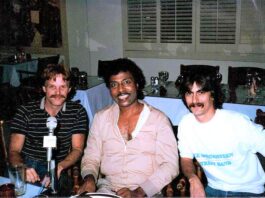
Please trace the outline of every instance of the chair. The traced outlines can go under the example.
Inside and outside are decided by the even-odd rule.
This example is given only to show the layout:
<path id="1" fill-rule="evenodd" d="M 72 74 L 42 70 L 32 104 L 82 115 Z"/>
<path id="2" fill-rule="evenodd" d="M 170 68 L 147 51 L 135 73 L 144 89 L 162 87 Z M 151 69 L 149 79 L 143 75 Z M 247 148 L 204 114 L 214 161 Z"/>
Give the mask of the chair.
<path id="1" fill-rule="evenodd" d="M 265 111 L 264 113 L 261 109 L 257 109 L 256 112 L 256 116 L 254 122 L 255 120 L 255 123 L 262 125 L 265 129 Z"/>
<path id="2" fill-rule="evenodd" d="M 58 55 L 41 58 L 38 58 L 38 67 L 36 72 L 33 72 L 21 70 L 16 70 L 19 74 L 20 80 L 20 93 L 19 95 L 23 104 L 29 101 L 41 98 L 42 96 L 42 85 L 41 76 L 43 72 L 43 71 L 48 64 L 58 64 L 59 59 L 60 55 L 58 53 Z M 24 78 L 25 74 L 28 77 Z"/>
<path id="3" fill-rule="evenodd" d="M 4 67 L 0 66 L 0 83 L 4 82 L 3 81 L 3 68 Z"/>
<path id="4" fill-rule="evenodd" d="M 214 75 L 218 74 L 219 72 L 219 66 L 205 65 L 185 65 L 181 64 L 180 67 L 180 74 L 184 76 L 185 76 L 191 73 L 191 72 L 202 71 L 209 72 L 213 74 Z"/>
<path id="5" fill-rule="evenodd" d="M 184 77 L 185 77 L 191 74 L 192 73 L 201 72 L 210 73 L 210 75 L 215 76 L 221 83 L 222 77 L 222 76 L 219 72 L 219 66 L 205 65 L 185 65 L 181 64 L 180 67 L 180 74 L 175 82 L 176 87 L 178 87 L 181 83 Z"/>
<path id="6" fill-rule="evenodd" d="M 11 86 L 9 83 L 3 83 L 1 84 L 0 85 L 0 120 L 11 120 L 15 113 L 20 103 L 19 98 L 17 94 L 19 88 Z"/>
<path id="7" fill-rule="evenodd" d="M 171 182 L 175 185 L 176 193 L 175 191 L 174 196 L 183 197 L 188 197 L 190 196 L 190 192 L 189 191 L 190 185 L 188 179 L 182 174 L 184 173 L 180 173 L 178 177 L 177 176 L 176 181 Z M 194 159 L 194 161 L 193 161 L 196 172 L 196 174 L 201 181 L 204 186 L 205 187 L 207 183 L 207 179 L 203 171 L 203 170 L 198 162 Z"/>
<path id="8" fill-rule="evenodd" d="M 232 102 L 236 101 L 236 88 L 240 85 L 245 85 L 249 82 L 246 81 L 250 80 L 251 81 L 253 79 L 249 79 L 249 75 L 250 76 L 257 79 L 259 84 L 264 84 L 265 74 L 265 69 L 256 67 L 233 67 L 229 66 L 228 69 L 228 84 L 229 88 L 230 100 Z"/>
<path id="9" fill-rule="evenodd" d="M 102 61 L 104 60 L 98 60 L 98 77 L 104 77 L 106 73 L 110 68 L 113 63 L 113 62 L 112 60 L 108 60 Z"/>
<path id="10" fill-rule="evenodd" d="M 26 71 L 22 70 L 17 70 L 17 71 L 19 74 L 21 85 L 23 86 L 27 85 L 28 86 L 36 86 L 36 83 L 39 84 L 39 81 L 42 73 L 45 68 L 48 64 L 58 64 L 60 56 L 59 53 L 58 55 L 41 58 L 38 58 L 38 62 L 37 71 L 35 72 Z M 27 78 L 23 78 L 23 75 L 29 76 Z"/>
<path id="11" fill-rule="evenodd" d="M 4 176 L 8 160 L 8 149 L 10 136 L 9 125 L 10 125 L 10 121 L 6 121 L 0 120 L 0 154 L 0 176 Z"/>

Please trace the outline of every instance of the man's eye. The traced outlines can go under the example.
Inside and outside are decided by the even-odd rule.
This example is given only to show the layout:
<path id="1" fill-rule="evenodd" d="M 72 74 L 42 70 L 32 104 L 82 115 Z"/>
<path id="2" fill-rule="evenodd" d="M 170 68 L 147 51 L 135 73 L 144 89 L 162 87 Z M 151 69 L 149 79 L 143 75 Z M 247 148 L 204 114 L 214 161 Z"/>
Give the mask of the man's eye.
<path id="1" fill-rule="evenodd" d="M 52 85 L 49 85 L 48 88 L 50 89 L 54 89 L 56 87 Z"/>
<path id="2" fill-rule="evenodd" d="M 204 94 L 205 92 L 201 90 L 197 92 L 199 93 L 197 94 Z"/>
<path id="3" fill-rule="evenodd" d="M 126 85 L 131 84 L 132 81 L 129 79 L 127 79 L 123 81 L 123 84 Z"/>
<path id="4" fill-rule="evenodd" d="M 113 88 L 117 87 L 117 83 L 111 82 L 110 85 L 111 88 Z"/>
<path id="5" fill-rule="evenodd" d="M 185 95 L 189 96 L 190 94 L 191 96 L 191 92 L 186 92 Z"/>

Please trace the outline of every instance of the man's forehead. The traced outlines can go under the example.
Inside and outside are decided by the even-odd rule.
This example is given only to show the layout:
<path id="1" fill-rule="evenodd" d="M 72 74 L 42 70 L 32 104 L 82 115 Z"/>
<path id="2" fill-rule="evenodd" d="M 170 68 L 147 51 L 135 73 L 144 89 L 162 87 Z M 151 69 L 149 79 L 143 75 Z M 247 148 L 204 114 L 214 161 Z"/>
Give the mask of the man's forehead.
<path id="1" fill-rule="evenodd" d="M 65 76 L 61 75 L 63 74 L 58 74 L 53 76 L 49 79 L 47 80 L 46 81 L 47 84 L 60 82 L 61 83 L 67 83 L 70 81 L 66 80 Z"/>
<path id="2" fill-rule="evenodd" d="M 55 74 L 57 75 L 50 76 L 52 77 L 48 80 L 53 81 L 61 80 L 66 81 L 66 79 L 64 75 L 60 74 Z"/>
<path id="3" fill-rule="evenodd" d="M 188 87 L 190 91 L 199 91 L 203 89 L 202 85 L 197 83 L 198 82 L 195 82 Z"/>
<path id="4" fill-rule="evenodd" d="M 127 72 L 122 71 L 118 73 L 118 74 L 110 76 L 110 81 L 116 81 L 117 79 L 122 80 L 129 79 L 133 79 L 133 77 L 131 73 L 132 72 L 126 71 Z"/>

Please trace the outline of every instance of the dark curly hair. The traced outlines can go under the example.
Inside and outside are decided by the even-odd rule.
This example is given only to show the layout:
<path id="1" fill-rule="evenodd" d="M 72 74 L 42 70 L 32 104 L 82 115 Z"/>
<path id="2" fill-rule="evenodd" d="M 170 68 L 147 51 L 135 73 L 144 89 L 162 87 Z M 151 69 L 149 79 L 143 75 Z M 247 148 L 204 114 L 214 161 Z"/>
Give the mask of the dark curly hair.
<path id="1" fill-rule="evenodd" d="M 137 94 L 137 98 L 139 99 L 143 99 L 144 97 L 143 90 L 145 86 L 146 82 L 145 78 L 141 69 L 136 64 L 136 63 L 131 60 L 127 58 L 120 58 L 118 59 L 112 60 L 108 66 L 105 73 L 103 77 L 107 87 L 110 88 L 110 78 L 112 75 L 116 75 L 120 72 L 130 72 L 132 75 L 136 84 L 138 84 Z"/>
<path id="2" fill-rule="evenodd" d="M 224 101 L 224 95 L 222 91 L 220 81 L 214 76 L 211 73 L 204 70 L 197 70 L 195 71 L 190 73 L 186 76 L 183 76 L 183 80 L 181 84 L 180 85 L 179 91 L 183 101 L 186 106 L 187 106 L 187 104 L 185 100 L 185 94 L 189 91 L 190 91 L 191 86 L 195 83 L 201 86 L 203 91 L 207 92 L 210 91 L 212 96 L 214 100 L 214 108 L 217 109 L 221 109 Z"/>

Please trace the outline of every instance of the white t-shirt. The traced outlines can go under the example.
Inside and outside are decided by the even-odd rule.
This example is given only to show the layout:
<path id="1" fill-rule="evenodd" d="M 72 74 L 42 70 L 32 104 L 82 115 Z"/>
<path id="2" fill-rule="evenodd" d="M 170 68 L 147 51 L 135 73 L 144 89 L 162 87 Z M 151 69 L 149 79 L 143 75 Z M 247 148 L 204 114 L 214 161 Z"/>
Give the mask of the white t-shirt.
<path id="1" fill-rule="evenodd" d="M 205 123 L 198 122 L 192 113 L 185 115 L 179 124 L 178 133 L 178 146 L 181 157 L 191 158 L 195 157 L 202 167 L 206 175 L 208 181 L 208 185 L 213 188 L 226 191 L 260 193 L 264 193 L 265 174 L 255 152 L 259 152 L 265 156 L 265 132 L 262 126 L 254 123 L 245 115 L 235 112 L 227 110 L 221 110 L 217 109 L 213 118 L 209 121 Z"/>

